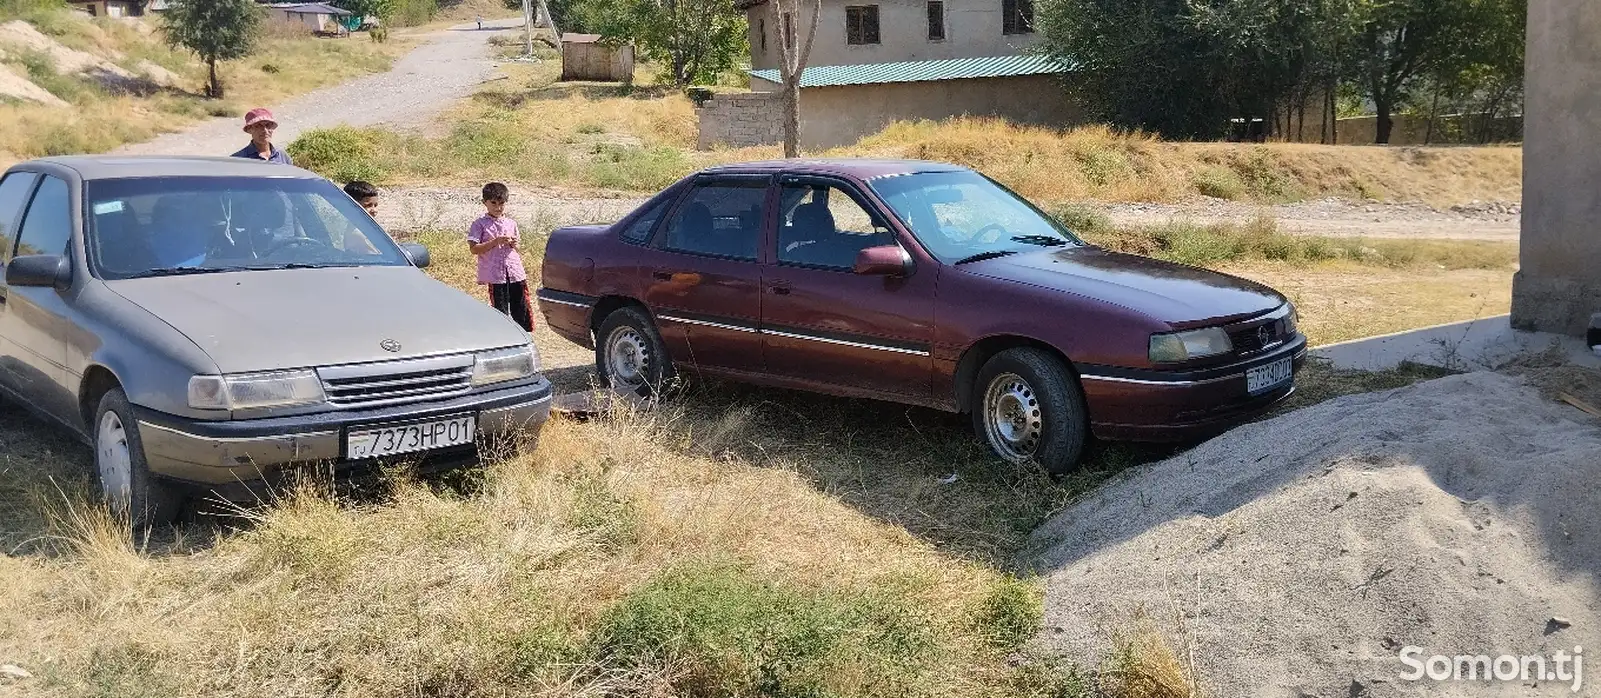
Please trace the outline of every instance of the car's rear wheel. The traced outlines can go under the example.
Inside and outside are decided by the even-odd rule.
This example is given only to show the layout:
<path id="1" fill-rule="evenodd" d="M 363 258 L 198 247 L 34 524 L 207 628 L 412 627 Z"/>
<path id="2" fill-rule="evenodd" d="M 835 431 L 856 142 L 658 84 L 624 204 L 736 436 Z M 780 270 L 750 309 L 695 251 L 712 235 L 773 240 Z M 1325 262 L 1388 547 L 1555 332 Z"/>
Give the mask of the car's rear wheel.
<path id="1" fill-rule="evenodd" d="M 1088 434 L 1088 428 L 1084 398 L 1077 380 L 1055 356 L 1038 348 L 1023 347 L 1000 352 L 986 362 L 979 372 L 973 391 L 974 401 L 971 407 L 975 431 L 999 457 L 1014 464 L 1037 464 L 1053 475 L 1065 474 L 1077 468 Z"/>
<path id="2" fill-rule="evenodd" d="M 650 318 L 639 308 L 630 306 L 618 309 L 606 317 L 597 333 L 596 352 L 596 365 L 601 384 L 620 392 L 631 392 L 644 397 L 661 394 L 672 375 L 672 366 L 659 332 Z"/>
<path id="3" fill-rule="evenodd" d="M 113 515 L 127 520 L 134 530 L 175 522 L 180 515 L 184 502 L 184 495 L 181 489 L 153 475 L 148 468 L 137 425 L 124 392 L 119 388 L 114 388 L 101 397 L 96 413 L 94 433 L 94 460 L 103 498 Z"/>

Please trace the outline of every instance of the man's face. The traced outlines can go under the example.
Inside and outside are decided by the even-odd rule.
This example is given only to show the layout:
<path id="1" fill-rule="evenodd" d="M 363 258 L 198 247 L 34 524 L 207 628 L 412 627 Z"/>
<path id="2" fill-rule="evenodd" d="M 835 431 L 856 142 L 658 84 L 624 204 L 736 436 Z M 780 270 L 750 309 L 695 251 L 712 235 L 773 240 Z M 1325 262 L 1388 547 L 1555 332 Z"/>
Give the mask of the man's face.
<path id="1" fill-rule="evenodd" d="M 375 218 L 378 210 L 378 196 L 372 196 L 360 200 L 360 204 L 369 214 Z"/>
<path id="2" fill-rule="evenodd" d="M 250 126 L 247 130 L 254 141 L 263 143 L 270 142 L 274 134 L 277 125 L 270 122 L 262 122 Z"/>

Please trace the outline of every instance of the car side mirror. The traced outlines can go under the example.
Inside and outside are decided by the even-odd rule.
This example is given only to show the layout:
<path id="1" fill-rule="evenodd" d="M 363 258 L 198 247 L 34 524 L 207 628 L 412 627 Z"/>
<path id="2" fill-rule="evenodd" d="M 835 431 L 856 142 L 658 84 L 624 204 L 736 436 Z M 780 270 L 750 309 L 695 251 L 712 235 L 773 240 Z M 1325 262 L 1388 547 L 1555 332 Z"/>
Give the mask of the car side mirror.
<path id="1" fill-rule="evenodd" d="M 419 268 L 426 268 L 430 263 L 430 251 L 426 246 L 416 243 L 402 244 L 401 248 L 413 265 Z"/>
<path id="2" fill-rule="evenodd" d="M 6 267 L 5 276 L 6 283 L 11 286 L 24 287 L 53 287 L 59 289 L 70 288 L 72 281 L 72 271 L 68 257 L 61 255 L 24 255 L 13 258 Z"/>
<path id="3" fill-rule="evenodd" d="M 912 273 L 912 260 L 908 253 L 898 245 L 882 245 L 859 250 L 852 272 L 861 275 L 896 276 L 906 276 Z"/>

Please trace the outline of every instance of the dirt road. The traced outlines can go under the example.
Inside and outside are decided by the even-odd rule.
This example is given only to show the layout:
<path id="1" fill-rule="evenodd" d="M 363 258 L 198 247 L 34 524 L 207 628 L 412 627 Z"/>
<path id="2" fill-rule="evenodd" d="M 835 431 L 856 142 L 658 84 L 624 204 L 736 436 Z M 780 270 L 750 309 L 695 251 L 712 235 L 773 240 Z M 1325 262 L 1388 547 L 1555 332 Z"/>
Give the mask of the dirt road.
<path id="1" fill-rule="evenodd" d="M 407 129 L 424 125 L 459 99 L 468 96 L 495 71 L 487 40 L 494 34 L 522 26 L 520 20 L 486 21 L 484 31 L 469 23 L 422 36 L 424 43 L 396 62 L 390 71 L 367 76 L 296 97 L 282 104 L 268 105 L 281 124 L 274 141 L 285 146 L 306 130 L 343 124 L 358 126 L 388 125 Z M 248 137 L 241 132 L 242 122 L 239 118 L 218 118 L 142 143 L 127 145 L 113 152 L 123 154 L 229 155 L 248 143 Z"/>

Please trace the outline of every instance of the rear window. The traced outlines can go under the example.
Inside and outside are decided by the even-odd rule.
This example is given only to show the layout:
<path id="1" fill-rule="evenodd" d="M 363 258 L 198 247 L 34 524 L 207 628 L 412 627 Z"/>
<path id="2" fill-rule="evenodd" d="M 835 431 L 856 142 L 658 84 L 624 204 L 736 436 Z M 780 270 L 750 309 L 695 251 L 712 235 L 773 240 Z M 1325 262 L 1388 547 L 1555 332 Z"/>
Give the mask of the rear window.
<path id="1" fill-rule="evenodd" d="M 174 177 L 91 181 L 86 186 L 89 220 L 86 243 L 97 275 L 109 279 L 244 269 L 298 267 L 399 266 L 411 264 L 402 251 L 350 197 L 325 179 Z"/>

